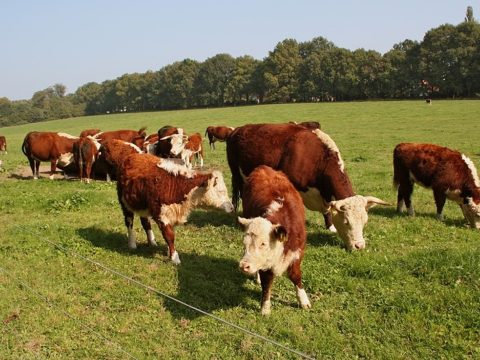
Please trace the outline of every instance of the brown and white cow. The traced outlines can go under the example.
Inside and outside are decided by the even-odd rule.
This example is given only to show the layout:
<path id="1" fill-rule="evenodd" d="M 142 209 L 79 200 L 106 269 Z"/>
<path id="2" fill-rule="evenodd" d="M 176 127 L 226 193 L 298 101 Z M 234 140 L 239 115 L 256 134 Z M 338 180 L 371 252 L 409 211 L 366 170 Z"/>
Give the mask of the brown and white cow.
<path id="1" fill-rule="evenodd" d="M 156 149 L 158 141 L 158 135 L 157 133 L 155 134 L 151 134 L 146 137 L 142 147 L 143 152 L 148 153 L 154 155 L 156 154 Z"/>
<path id="2" fill-rule="evenodd" d="M 128 156 L 141 153 L 143 152 L 139 147 L 132 143 L 116 139 L 111 139 L 102 144 L 99 150 L 100 154 L 97 161 L 95 163 L 95 171 L 106 175 L 107 181 L 111 179 L 118 179 L 117 174 L 118 170 Z"/>
<path id="3" fill-rule="evenodd" d="M 70 164 L 74 163 L 73 150 L 73 145 L 79 138 L 65 133 L 47 132 L 38 132 L 34 131 L 27 134 L 22 145 L 22 151 L 28 158 L 34 179 L 38 179 L 40 162 L 43 161 L 50 161 L 51 165 L 50 178 L 53 180 L 57 165 L 60 169 L 64 169 Z"/>
<path id="4" fill-rule="evenodd" d="M 232 133 L 235 128 L 231 127 L 223 126 L 208 126 L 205 133 L 205 136 L 208 137 L 209 141 L 210 148 L 216 149 L 215 148 L 215 142 L 218 141 L 222 142 L 226 141 L 227 137 Z"/>
<path id="5" fill-rule="evenodd" d="M 80 137 L 93 136 L 94 136 L 102 131 L 99 129 L 86 129 L 88 130 L 84 130 L 80 133 Z"/>
<path id="6" fill-rule="evenodd" d="M 117 189 L 118 197 L 124 216 L 125 222 L 128 232 L 128 244 L 131 249 L 136 248 L 136 241 L 133 227 L 134 213 L 139 215 L 150 245 L 155 246 L 156 244 L 149 220 L 149 216 L 156 222 L 168 246 L 169 257 L 176 264 L 180 264 L 180 259 L 174 244 L 174 225 L 186 223 L 192 209 L 198 207 L 213 207 L 222 209 L 231 213 L 233 209 L 221 172 L 217 171 L 209 172 L 196 172 L 176 163 L 170 159 L 161 159 L 149 154 L 133 154 L 126 158 L 119 170 L 118 174 Z"/>
<path id="7" fill-rule="evenodd" d="M 85 180 L 88 184 L 90 182 L 92 169 L 93 165 L 97 159 L 99 152 L 99 148 L 102 145 L 91 136 L 86 136 L 82 137 L 73 144 L 73 152 L 75 161 L 78 167 L 80 180 L 81 181 Z"/>
<path id="8" fill-rule="evenodd" d="M 202 169 L 204 162 L 204 156 L 202 138 L 199 133 L 195 133 L 188 136 L 188 139 L 181 153 L 181 157 L 187 167 L 192 168 L 192 160 L 195 156 L 195 165 L 197 165 L 197 160 Z"/>
<path id="9" fill-rule="evenodd" d="M 442 210 L 447 199 L 454 201 L 460 206 L 465 218 L 472 228 L 480 229 L 480 181 L 475 167 L 472 161 L 462 153 L 448 148 L 432 144 L 401 143 L 396 146 L 393 153 L 394 183 L 398 188 L 397 211 L 402 212 L 405 204 L 409 215 L 415 215 L 411 197 L 413 190 L 414 183 L 433 190 L 437 211 L 437 218 L 443 220 Z"/>
<path id="10" fill-rule="evenodd" d="M 251 275 L 259 274 L 262 288 L 261 312 L 265 315 L 269 314 L 271 309 L 271 288 L 274 278 L 287 271 L 288 276 L 295 286 L 298 301 L 302 308 L 311 308 L 310 302 L 302 284 L 301 262 L 303 258 L 306 243 L 305 212 L 302 199 L 287 177 L 281 172 L 263 165 L 256 168 L 248 177 L 245 182 L 242 195 L 243 213 L 245 218 L 239 217 L 238 221 L 243 226 L 245 233 L 243 240 L 245 247 L 245 253 L 239 264 L 241 270 Z"/>
<path id="11" fill-rule="evenodd" d="M 7 154 L 7 142 L 5 136 L 0 136 L 0 151 L 5 152 L 3 153 Z"/>
<path id="12" fill-rule="evenodd" d="M 146 127 L 141 127 L 138 131 L 134 130 L 120 130 L 100 132 L 93 136 L 96 140 L 103 144 L 103 143 L 112 139 L 122 140 L 128 142 L 130 142 L 141 148 L 143 145 L 144 140 L 146 136 L 146 132 L 145 131 Z"/>
<path id="13" fill-rule="evenodd" d="M 266 165 L 278 170 L 283 171 L 302 196 L 305 205 L 308 209 L 321 212 L 324 216 L 327 228 L 333 231 L 337 230 L 347 249 L 362 249 L 366 246 L 363 234 L 363 229 L 368 219 L 367 209 L 378 204 L 389 205 L 376 197 L 356 195 L 344 167 L 344 164 L 337 146 L 330 136 L 320 130 L 309 130 L 302 126 L 293 124 L 257 124 L 243 126 L 235 129 L 227 139 L 227 156 L 232 175 L 232 198 L 234 206 L 237 207 L 243 184 L 243 177 L 248 176 L 258 165 Z"/>
<path id="14" fill-rule="evenodd" d="M 164 158 L 179 157 L 188 139 L 188 138 L 184 133 L 184 129 L 166 125 L 159 129 L 157 133 L 158 137 L 158 141 L 156 146 L 155 153 L 156 156 Z"/>

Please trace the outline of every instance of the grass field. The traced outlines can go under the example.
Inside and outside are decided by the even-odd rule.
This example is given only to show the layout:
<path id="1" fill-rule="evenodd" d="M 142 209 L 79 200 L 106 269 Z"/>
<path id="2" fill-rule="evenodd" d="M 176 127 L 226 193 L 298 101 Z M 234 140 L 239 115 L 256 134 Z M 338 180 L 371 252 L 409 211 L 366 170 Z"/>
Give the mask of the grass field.
<path id="1" fill-rule="evenodd" d="M 319 120 L 324 130 L 337 142 L 356 192 L 363 195 L 374 195 L 395 205 L 396 194 L 392 186 L 392 150 L 398 142 L 431 142 L 461 150 L 480 168 L 479 126 L 480 101 L 434 101 L 430 107 L 421 101 L 277 105 L 84 117 L 0 129 L 0 134 L 7 136 L 9 154 L 0 156 L 6 170 L 0 174 L 0 359 L 125 359 L 129 358 L 224 359 L 282 359 L 299 358 L 295 354 L 183 306 L 86 260 L 90 259 L 159 291 L 314 358 L 339 359 L 480 359 L 480 232 L 467 227 L 458 205 L 447 202 L 444 223 L 436 219 L 432 192 L 416 187 L 413 197 L 417 215 L 413 217 L 396 215 L 395 206 L 371 209 L 365 233 L 367 248 L 360 252 L 345 252 L 338 237 L 324 230 L 319 214 L 307 211 L 308 242 L 303 268 L 304 285 L 313 305 L 311 310 L 298 309 L 293 286 L 286 277 L 276 279 L 273 286 L 272 313 L 268 318 L 260 315 L 260 286 L 237 270 L 242 253 L 242 235 L 234 215 L 217 212 L 194 211 L 187 225 L 176 227 L 176 245 L 183 263 L 177 267 L 166 258 L 166 248 L 158 229 L 154 229 L 159 245 L 157 250 L 149 249 L 137 217 L 135 227 L 140 247 L 135 251 L 128 250 L 126 232 L 116 197 L 115 184 L 98 181 L 88 185 L 72 180 L 30 180 L 23 176 L 27 162 L 20 149 L 23 138 L 29 130 L 62 131 L 76 135 L 83 129 L 96 127 L 106 130 L 147 126 L 150 134 L 166 124 L 180 126 L 188 132 L 203 132 L 208 125 L 237 126 L 248 123 Z M 206 150 L 206 166 L 223 170 L 228 185 L 230 180 L 224 144 L 217 143 L 217 151 Z"/>

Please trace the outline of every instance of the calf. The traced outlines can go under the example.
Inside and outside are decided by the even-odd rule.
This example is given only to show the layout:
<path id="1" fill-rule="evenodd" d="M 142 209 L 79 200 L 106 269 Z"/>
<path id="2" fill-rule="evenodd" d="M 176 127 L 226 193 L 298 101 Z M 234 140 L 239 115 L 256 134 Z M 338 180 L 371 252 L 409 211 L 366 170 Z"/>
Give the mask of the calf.
<path id="1" fill-rule="evenodd" d="M 157 145 L 155 151 L 155 155 L 162 158 L 179 157 L 188 139 L 183 130 L 184 129 L 170 126 L 164 126 L 158 130 L 158 140 Z"/>
<path id="2" fill-rule="evenodd" d="M 117 189 L 118 197 L 123 213 L 128 233 L 128 244 L 131 249 L 137 248 L 133 228 L 134 212 L 139 215 L 150 245 L 155 246 L 156 244 L 149 220 L 149 216 L 156 222 L 168 246 L 168 254 L 174 264 L 180 264 L 180 259 L 174 245 L 174 225 L 185 223 L 191 210 L 196 207 L 216 207 L 229 212 L 233 212 L 233 206 L 229 198 L 222 174 L 218 171 L 208 172 L 195 172 L 182 165 L 176 164 L 169 159 L 161 159 L 149 154 L 134 154 L 127 157 L 120 167 L 118 174 Z"/>
<path id="3" fill-rule="evenodd" d="M 5 136 L 0 136 L 0 151 L 5 152 L 3 153 L 7 154 L 7 144 Z"/>
<path id="4" fill-rule="evenodd" d="M 34 179 L 38 179 L 40 162 L 43 161 L 50 161 L 51 163 L 50 179 L 53 179 L 57 166 L 62 169 L 73 163 L 73 145 L 79 138 L 65 133 L 45 132 L 38 132 L 34 131 L 27 134 L 22 145 L 22 151 L 28 158 Z"/>
<path id="5" fill-rule="evenodd" d="M 203 161 L 204 157 L 202 139 L 201 135 L 199 133 L 195 133 L 188 136 L 188 140 L 183 149 L 181 153 L 181 157 L 187 167 L 192 168 L 192 160 L 195 155 L 195 166 L 197 163 L 198 158 L 199 160 L 201 169 L 203 166 Z"/>
<path id="6" fill-rule="evenodd" d="M 454 201 L 461 207 L 464 216 L 472 228 L 480 229 L 480 181 L 475 166 L 469 158 L 457 151 L 436 145 L 430 144 L 400 143 L 395 147 L 393 155 L 394 177 L 394 185 L 398 187 L 397 206 L 397 211 L 402 212 L 405 204 L 409 215 L 414 215 L 414 210 L 411 198 L 414 183 L 432 189 L 437 210 L 437 218 L 443 219 L 442 210 L 447 199 Z"/>
<path id="7" fill-rule="evenodd" d="M 281 172 L 262 165 L 255 169 L 246 180 L 242 194 L 243 214 L 246 218 L 238 217 L 239 223 L 244 227 L 245 233 L 243 241 L 245 246 L 245 253 L 240 262 L 240 269 L 248 274 L 253 275 L 259 272 L 262 289 L 261 312 L 265 315 L 269 314 L 271 309 L 271 287 L 275 276 L 280 276 L 286 269 L 289 278 L 295 286 L 298 301 L 302 308 L 311 308 L 310 302 L 302 285 L 301 274 L 301 266 L 306 242 L 305 213 L 302 199 L 287 177 Z"/>
<path id="8" fill-rule="evenodd" d="M 205 136 L 208 136 L 210 148 L 216 149 L 214 144 L 217 140 L 221 142 L 225 141 L 235 128 L 231 127 L 221 126 L 208 126 L 205 133 Z"/>
<path id="9" fill-rule="evenodd" d="M 73 152 L 75 161 L 78 167 L 80 180 L 81 182 L 85 178 L 87 183 L 89 183 L 91 178 L 92 167 L 96 160 L 99 153 L 100 143 L 96 141 L 92 136 L 86 136 L 81 138 L 73 144 Z"/>

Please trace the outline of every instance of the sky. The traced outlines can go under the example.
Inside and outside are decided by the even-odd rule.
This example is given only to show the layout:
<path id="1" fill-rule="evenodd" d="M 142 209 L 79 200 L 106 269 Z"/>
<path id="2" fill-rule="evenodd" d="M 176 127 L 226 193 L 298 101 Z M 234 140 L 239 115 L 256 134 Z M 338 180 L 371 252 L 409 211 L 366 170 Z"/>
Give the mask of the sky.
<path id="1" fill-rule="evenodd" d="M 88 82 L 102 82 L 128 73 L 156 71 L 167 65 L 187 58 L 202 61 L 221 53 L 226 53 L 236 57 L 246 55 L 262 60 L 284 39 L 293 39 L 302 42 L 321 36 L 338 46 L 352 50 L 360 48 L 386 53 L 395 44 L 407 39 L 421 41 L 427 31 L 446 23 L 456 25 L 464 20 L 467 6 L 473 6 L 475 19 L 480 19 L 480 0 L 340 0 L 334 1 L 310 0 L 79 0 L 1 0 L 0 5 L 0 96 L 11 100 L 30 99 L 33 93 L 58 83 L 65 85 L 69 94 Z"/>

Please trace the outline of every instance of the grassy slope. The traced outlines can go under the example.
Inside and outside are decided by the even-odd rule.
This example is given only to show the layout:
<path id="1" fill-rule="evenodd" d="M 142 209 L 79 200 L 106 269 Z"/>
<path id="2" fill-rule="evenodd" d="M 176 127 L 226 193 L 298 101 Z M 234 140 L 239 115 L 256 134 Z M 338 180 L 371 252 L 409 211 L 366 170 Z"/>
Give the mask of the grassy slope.
<path id="1" fill-rule="evenodd" d="M 395 144 L 404 141 L 433 142 L 461 150 L 480 166 L 480 152 L 477 139 L 480 101 L 435 101 L 431 107 L 420 101 L 283 105 L 100 116 L 56 121 L 0 129 L 9 142 L 9 154 L 3 157 L 7 171 L 0 175 L 0 336 L 0 358 L 91 358 L 124 359 L 126 354 L 82 326 L 88 325 L 137 358 L 291 358 L 295 356 L 133 285 L 110 273 L 53 247 L 46 240 L 55 241 L 69 249 L 107 265 L 159 290 L 295 349 L 319 358 L 478 358 L 480 354 L 480 233 L 466 227 L 458 206 L 446 203 L 444 224 L 435 220 L 432 192 L 417 187 L 414 194 L 417 215 L 414 219 L 396 215 L 393 208 L 372 208 L 366 230 L 367 250 L 348 254 L 340 246 L 338 238 L 324 231 L 317 213 L 307 212 L 308 245 L 303 266 L 305 286 L 314 306 L 310 311 L 298 310 L 292 284 L 284 276 L 274 282 L 272 315 L 266 319 L 259 314 L 260 287 L 238 272 L 237 263 L 242 254 L 241 231 L 235 227 L 235 217 L 226 214 L 195 211 L 186 226 L 176 228 L 176 243 L 183 264 L 176 268 L 165 257 L 166 249 L 157 228 L 158 252 L 147 248 L 138 219 L 135 227 L 141 244 L 136 252 L 128 251 L 125 231 L 113 184 L 97 182 L 88 186 L 75 181 L 20 180 L 8 174 L 27 163 L 19 148 L 24 136 L 30 130 L 62 131 L 75 134 L 86 128 L 99 127 L 105 130 L 148 126 L 149 134 L 166 124 L 182 126 L 189 132 L 204 132 L 205 126 L 218 124 L 236 126 L 247 123 L 318 120 L 338 144 L 355 188 L 360 194 L 377 196 L 394 204 L 396 195 L 392 188 L 391 154 Z M 217 144 L 217 151 L 206 151 L 206 165 L 222 169 L 229 181 L 224 144 Z M 50 300 L 48 304 L 18 282 L 23 282 Z"/>

